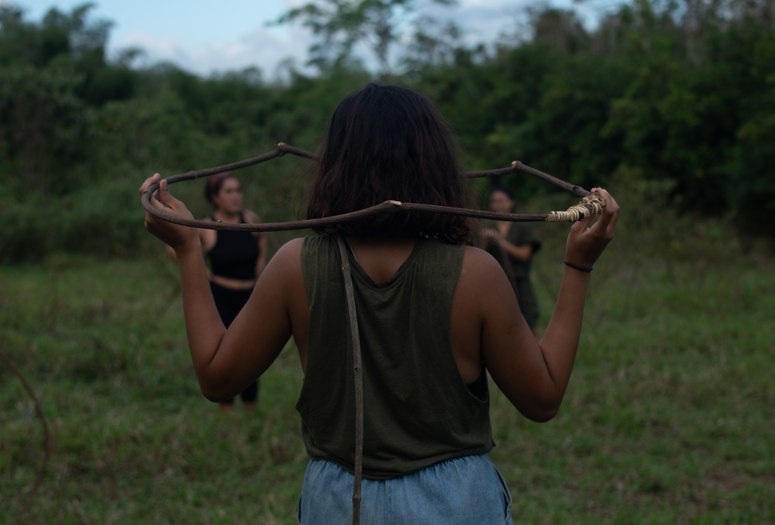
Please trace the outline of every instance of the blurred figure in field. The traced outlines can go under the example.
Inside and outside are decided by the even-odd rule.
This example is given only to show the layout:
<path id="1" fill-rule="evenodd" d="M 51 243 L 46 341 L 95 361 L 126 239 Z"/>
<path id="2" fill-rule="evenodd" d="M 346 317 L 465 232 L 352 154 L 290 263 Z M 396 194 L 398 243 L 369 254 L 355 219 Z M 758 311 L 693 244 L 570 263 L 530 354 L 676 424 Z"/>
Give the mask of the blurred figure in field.
<path id="1" fill-rule="evenodd" d="M 257 280 L 265 266 L 267 240 L 263 233 L 257 233 L 198 229 L 199 235 L 204 253 L 210 259 L 210 269 L 208 277 L 216 307 L 224 326 L 228 329 L 250 297 Z M 253 211 L 242 209 L 243 195 L 241 184 L 235 176 L 227 172 L 213 176 L 209 179 L 205 188 L 205 198 L 215 207 L 212 215 L 204 220 L 228 223 L 260 223 L 259 219 Z M 246 409 L 251 411 L 256 408 L 258 393 L 258 380 L 247 387 L 240 395 Z M 221 409 L 228 411 L 234 408 L 234 399 L 220 402 Z M 174 249 L 166 247 L 171 256 L 176 259 Z"/>
<path id="2" fill-rule="evenodd" d="M 514 290 L 522 313 L 534 335 L 538 337 L 537 325 L 539 314 L 538 304 L 529 278 L 532 256 L 540 250 L 541 243 L 533 228 L 527 223 L 496 221 L 493 228 L 486 228 L 482 230 L 483 243 L 482 248 L 492 255 L 500 263 Z M 499 213 L 513 213 L 515 205 L 513 192 L 506 186 L 495 186 L 490 195 L 490 210 Z"/>

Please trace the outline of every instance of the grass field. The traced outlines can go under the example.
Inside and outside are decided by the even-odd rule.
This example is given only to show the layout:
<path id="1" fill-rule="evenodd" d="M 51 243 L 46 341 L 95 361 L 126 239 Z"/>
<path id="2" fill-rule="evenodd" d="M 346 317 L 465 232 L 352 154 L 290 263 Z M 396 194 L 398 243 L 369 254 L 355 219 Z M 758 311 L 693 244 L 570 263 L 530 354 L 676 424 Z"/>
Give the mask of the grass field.
<path id="1" fill-rule="evenodd" d="M 762 249 L 746 255 L 721 226 L 659 234 L 644 221 L 639 230 L 626 227 L 595 268 L 577 365 L 561 412 L 553 421 L 539 425 L 520 417 L 493 385 L 492 416 L 496 446 L 491 456 L 512 489 L 514 523 L 698 523 L 775 523 L 775 265 Z M 303 379 L 292 342 L 261 380 L 259 411 L 224 414 L 200 395 L 190 363 L 174 269 L 162 259 L 100 261 L 56 256 L 43 266 L 0 268 L 0 345 L 34 385 L 54 434 L 54 454 L 44 482 L 24 523 L 48 524 L 137 523 L 248 524 L 295 523 L 294 511 L 306 462 L 295 403 Z M 10 523 L 42 460 L 42 433 L 32 405 L 17 379 L 0 365 L 0 524 Z M 561 274 L 563 226 L 541 228 L 546 247 L 537 259 L 533 279 L 547 322 Z"/>

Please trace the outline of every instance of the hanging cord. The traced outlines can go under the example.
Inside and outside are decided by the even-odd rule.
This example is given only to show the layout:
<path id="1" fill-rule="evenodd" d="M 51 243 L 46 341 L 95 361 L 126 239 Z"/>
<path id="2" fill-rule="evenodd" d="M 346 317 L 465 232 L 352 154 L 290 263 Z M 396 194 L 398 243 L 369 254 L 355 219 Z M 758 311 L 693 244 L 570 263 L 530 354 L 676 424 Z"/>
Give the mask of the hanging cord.
<path id="1" fill-rule="evenodd" d="M 22 507 L 16 514 L 11 521 L 11 525 L 19 524 L 21 519 L 27 511 L 37 491 L 42 483 L 47 466 L 52 452 L 51 439 L 48 426 L 40 403 L 32 388 L 18 369 L 4 352 L 0 351 L 0 357 L 20 380 L 34 402 L 37 415 L 40 420 L 44 430 L 44 459 L 31 490 L 29 491 Z"/>
<path id="2" fill-rule="evenodd" d="M 360 521 L 361 488 L 362 478 L 363 438 L 363 385 L 361 351 L 357 317 L 348 251 L 346 240 L 340 233 L 337 237 L 342 263 L 342 269 L 347 300 L 352 339 L 356 413 L 355 418 L 355 449 L 353 494 L 352 498 L 353 504 L 353 525 L 359 525 Z"/>

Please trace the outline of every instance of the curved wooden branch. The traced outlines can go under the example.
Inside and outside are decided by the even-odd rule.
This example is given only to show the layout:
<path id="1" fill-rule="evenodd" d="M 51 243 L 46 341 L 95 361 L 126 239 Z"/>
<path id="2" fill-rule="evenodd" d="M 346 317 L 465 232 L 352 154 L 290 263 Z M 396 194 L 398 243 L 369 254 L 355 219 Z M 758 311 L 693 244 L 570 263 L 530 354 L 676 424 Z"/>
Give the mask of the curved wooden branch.
<path id="1" fill-rule="evenodd" d="M 512 167 L 493 170 L 481 171 L 464 172 L 463 175 L 469 178 L 477 178 L 495 176 L 499 176 L 514 173 L 523 173 L 528 174 L 543 180 L 580 198 L 586 197 L 590 192 L 582 187 L 568 183 L 534 168 L 528 166 L 519 161 L 512 161 Z"/>
<path id="2" fill-rule="evenodd" d="M 395 213 L 400 211 L 445 214 L 484 219 L 514 222 L 571 222 L 585 218 L 586 214 L 578 212 L 574 215 L 567 212 L 553 212 L 546 214 L 507 214 L 470 209 L 413 203 L 403 203 L 399 201 L 390 200 L 366 209 L 324 218 L 271 223 L 228 223 L 213 221 L 186 219 L 158 210 L 150 202 L 150 196 L 159 188 L 159 183 L 155 183 L 142 195 L 142 205 L 150 214 L 167 221 L 184 226 L 223 231 L 272 232 L 298 230 L 331 226 L 385 213 Z M 605 202 L 600 195 L 597 207 L 605 208 Z M 581 204 L 568 209 L 573 210 Z"/>
<path id="3" fill-rule="evenodd" d="M 289 154 L 312 160 L 319 160 L 318 156 L 305 150 L 280 142 L 274 150 L 259 156 L 225 165 L 201 170 L 191 171 L 166 178 L 169 183 L 191 180 L 210 176 L 227 171 L 231 171 L 258 164 L 284 155 Z M 590 193 L 582 187 L 568 183 L 534 168 L 528 166 L 519 161 L 513 161 L 510 167 L 492 170 L 464 172 L 460 175 L 467 178 L 478 178 L 494 176 L 500 176 L 513 173 L 525 173 L 541 179 L 580 198 L 586 197 Z"/>
<path id="4" fill-rule="evenodd" d="M 44 432 L 44 459 L 36 478 L 32 488 L 27 495 L 22 507 L 16 514 L 11 521 L 11 525 L 18 523 L 27 511 L 37 491 L 42 483 L 52 451 L 50 432 L 40 403 L 32 388 L 18 369 L 4 352 L 0 351 L 0 357 L 7 365 L 10 369 L 21 381 L 24 387 L 34 402 L 37 415 L 41 422 Z"/>
<path id="5" fill-rule="evenodd" d="M 378 214 L 399 211 L 403 203 L 396 201 L 388 201 L 370 208 L 353 212 L 325 218 L 272 223 L 227 223 L 212 221 L 185 219 L 157 210 L 150 202 L 150 196 L 158 189 L 159 183 L 155 183 L 142 195 L 142 204 L 145 210 L 159 218 L 177 224 L 192 227 L 222 231 L 226 230 L 231 231 L 268 232 L 299 230 L 316 227 L 323 227 L 351 221 Z"/>

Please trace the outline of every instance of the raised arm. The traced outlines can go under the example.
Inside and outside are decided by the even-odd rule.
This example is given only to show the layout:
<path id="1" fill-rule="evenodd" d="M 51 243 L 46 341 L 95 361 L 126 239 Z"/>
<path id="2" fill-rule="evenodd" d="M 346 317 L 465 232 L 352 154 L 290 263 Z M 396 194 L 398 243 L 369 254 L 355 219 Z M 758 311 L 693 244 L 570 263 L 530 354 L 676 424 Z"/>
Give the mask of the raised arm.
<path id="1" fill-rule="evenodd" d="M 555 416 L 563 399 L 573 367 L 580 337 L 584 305 L 590 274 L 565 265 L 562 282 L 553 315 L 542 340 L 538 342 L 533 338 L 504 276 L 495 262 L 480 255 L 476 263 L 483 269 L 478 274 L 481 281 L 477 286 L 489 292 L 481 295 L 477 308 L 481 313 L 482 331 L 481 346 L 483 359 L 494 380 L 516 408 L 526 416 L 537 421 L 546 421 Z M 566 247 L 566 261 L 580 267 L 591 268 L 613 236 L 619 208 L 614 199 L 604 190 L 599 190 L 606 196 L 607 208 L 598 220 L 590 226 L 592 218 L 573 224 Z"/>
<path id="2" fill-rule="evenodd" d="M 299 253 L 300 242 L 291 242 L 281 249 L 266 269 L 264 277 L 259 280 L 249 301 L 227 331 L 218 314 L 207 279 L 200 240 L 196 230 L 157 219 L 146 212 L 145 227 L 175 250 L 180 273 L 187 334 L 191 356 L 202 393 L 210 400 L 217 401 L 228 399 L 240 392 L 268 368 L 291 336 L 291 324 L 287 299 L 294 293 L 298 293 L 291 284 L 302 282 Z M 183 203 L 170 195 L 165 180 L 151 199 L 152 205 L 169 213 L 188 218 L 192 217 Z M 157 174 L 146 180 L 140 190 L 141 194 L 161 177 Z"/>

